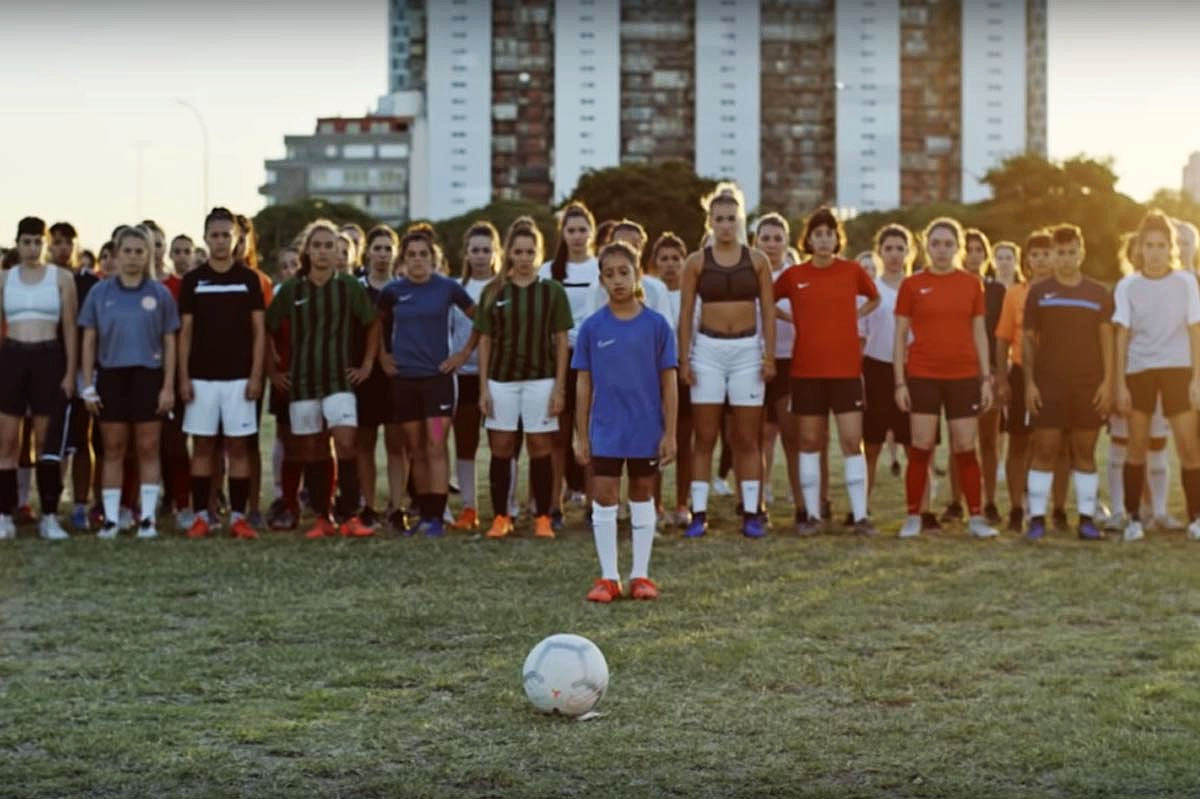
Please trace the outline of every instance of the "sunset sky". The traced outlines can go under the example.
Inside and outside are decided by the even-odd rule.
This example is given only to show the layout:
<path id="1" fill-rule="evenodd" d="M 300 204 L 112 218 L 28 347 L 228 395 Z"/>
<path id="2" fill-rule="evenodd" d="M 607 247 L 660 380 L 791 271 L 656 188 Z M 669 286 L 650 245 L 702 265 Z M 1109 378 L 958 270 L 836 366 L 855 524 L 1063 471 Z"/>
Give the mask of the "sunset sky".
<path id="1" fill-rule="evenodd" d="M 283 155 L 283 135 L 311 133 L 316 117 L 365 114 L 386 89 L 386 0 L 343 0 L 337 3 L 211 0 L 205 4 L 124 0 L 86 5 L 77 0 L 9 0 L 0 14 L 0 48 L 5 54 L 4 78 L 0 82 L 0 238 L 26 213 L 75 222 L 87 246 L 96 246 L 115 224 L 154 216 L 168 232 L 198 232 L 203 213 L 201 139 L 199 123 L 178 99 L 199 107 L 211 133 L 210 202 L 253 213 L 262 206 L 263 160 Z M 1159 0 L 1132 3 L 1050 0 L 1049 144 L 1052 157 L 1113 155 L 1121 190 L 1142 201 L 1159 187 L 1178 188 L 1182 165 L 1200 143 L 1200 4 Z"/>

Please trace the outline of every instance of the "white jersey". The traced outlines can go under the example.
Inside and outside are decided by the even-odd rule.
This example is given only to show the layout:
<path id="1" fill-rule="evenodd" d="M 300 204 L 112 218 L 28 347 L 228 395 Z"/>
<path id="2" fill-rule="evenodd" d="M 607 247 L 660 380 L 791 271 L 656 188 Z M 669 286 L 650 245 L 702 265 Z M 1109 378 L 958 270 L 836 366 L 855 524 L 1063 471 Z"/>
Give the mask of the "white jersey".
<path id="1" fill-rule="evenodd" d="M 450 350 L 452 354 L 461 350 L 466 344 L 470 337 L 473 327 L 473 321 L 459 308 L 453 305 L 449 321 Z M 478 306 L 483 290 L 494 278 L 489 278 L 485 280 L 471 278 L 464 284 L 464 288 L 477 307 Z M 458 370 L 458 374 L 473 375 L 478 374 L 478 349 L 476 348 L 466 362 Z"/>
<path id="2" fill-rule="evenodd" d="M 664 282 L 658 278 L 650 275 L 643 275 L 641 279 L 644 295 L 643 304 L 664 316 L 672 325 L 673 330 L 677 327 L 678 319 L 678 298 L 674 304 L 674 312 L 671 297 L 671 293 Z M 588 301 L 585 318 L 601 308 L 606 307 L 608 303 L 608 294 L 603 285 L 598 282 L 595 289 L 589 293 Z"/>
<path id="3" fill-rule="evenodd" d="M 794 322 L 780 319 L 778 315 L 780 311 L 791 314 L 791 305 L 788 299 L 784 298 L 777 301 L 776 306 L 776 325 L 775 358 L 780 359 L 789 359 L 793 356 L 795 337 L 795 327 Z M 790 256 L 785 258 L 784 262 L 780 269 L 772 272 L 772 282 L 776 281 L 783 272 L 792 265 Z"/>
<path id="4" fill-rule="evenodd" d="M 599 265 L 597 259 L 593 256 L 581 262 L 567 262 L 565 278 L 561 284 L 567 296 L 573 319 L 573 326 L 568 332 L 568 347 L 574 348 L 579 328 L 583 321 L 590 313 L 591 295 L 599 284 Z M 539 277 L 552 281 L 553 261 L 546 261 L 539 270 Z"/>
<path id="5" fill-rule="evenodd" d="M 1134 374 L 1153 369 L 1192 367 L 1188 326 L 1200 323 L 1200 293 L 1195 276 L 1187 271 L 1174 270 L 1159 278 L 1150 278 L 1138 273 L 1127 275 L 1119 281 L 1115 289 L 1113 322 L 1130 330 L 1126 374 Z"/>
<path id="6" fill-rule="evenodd" d="M 861 319 L 861 329 L 865 342 L 863 353 L 865 357 L 889 363 L 893 363 L 895 323 L 894 311 L 899 287 L 892 287 L 880 277 L 874 279 L 880 300 L 879 305 L 870 313 Z"/>

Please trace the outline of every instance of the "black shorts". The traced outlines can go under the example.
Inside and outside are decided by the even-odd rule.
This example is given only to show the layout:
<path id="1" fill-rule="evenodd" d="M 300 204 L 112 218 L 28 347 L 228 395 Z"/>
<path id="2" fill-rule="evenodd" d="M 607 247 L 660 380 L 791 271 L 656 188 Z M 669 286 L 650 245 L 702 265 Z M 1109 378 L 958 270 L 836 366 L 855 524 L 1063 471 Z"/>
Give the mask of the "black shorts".
<path id="1" fill-rule="evenodd" d="M 863 439 L 865 443 L 879 445 L 885 443 L 889 430 L 897 444 L 909 445 L 911 438 L 908 414 L 899 409 L 895 401 L 895 379 L 893 364 L 868 357 L 863 359 L 863 379 L 866 409 L 863 418 Z"/>
<path id="2" fill-rule="evenodd" d="M 99 417 L 102 422 L 113 422 L 136 423 L 156 421 L 162 418 L 157 414 L 158 398 L 163 386 L 163 370 L 140 367 L 127 367 L 111 369 L 101 369 L 96 380 L 96 388 L 102 403 Z"/>
<path id="3" fill-rule="evenodd" d="M 1005 418 L 1004 431 L 1015 434 L 1028 434 L 1033 426 L 1032 421 L 1027 414 L 1025 395 L 1025 381 L 1023 367 L 1014 363 L 1010 367 L 1008 378 L 1010 398 Z"/>
<path id="4" fill-rule="evenodd" d="M 826 416 L 830 413 L 839 414 L 864 410 L 865 403 L 863 383 L 861 377 L 852 378 L 791 378 L 791 412 L 797 416 Z"/>
<path id="5" fill-rule="evenodd" d="M 289 404 L 290 406 L 290 396 L 289 392 L 277 390 L 272 383 L 269 388 L 270 393 L 268 405 L 268 409 L 271 414 L 276 417 L 276 425 L 290 425 Z"/>
<path id="6" fill-rule="evenodd" d="M 380 368 L 375 368 L 368 379 L 354 389 L 357 412 L 357 423 L 359 427 L 373 429 L 383 424 L 393 423 L 395 418 L 391 387 L 392 380 Z"/>
<path id="7" fill-rule="evenodd" d="M 436 376 L 421 378 L 392 378 L 393 422 L 398 423 L 411 422 L 440 417 L 452 417 L 454 412 L 456 389 L 454 374 L 442 374 Z"/>
<path id="8" fill-rule="evenodd" d="M 577 405 L 577 397 L 576 397 L 578 378 L 578 370 L 568 367 L 566 375 L 564 405 L 564 414 L 573 415 Z M 568 365 L 573 357 L 573 350 L 568 353 Z"/>
<path id="9" fill-rule="evenodd" d="M 480 397 L 480 379 L 478 374 L 459 374 L 456 376 L 458 393 L 457 398 L 457 407 L 472 406 L 478 406 Z"/>
<path id="10" fill-rule="evenodd" d="M 1036 429 L 1077 430 L 1099 430 L 1105 421 L 1094 409 L 1092 402 L 1100 383 L 1070 384 L 1057 383 L 1053 381 L 1043 381 L 1038 387 L 1042 403 L 1041 409 L 1032 420 L 1032 427 Z"/>
<path id="11" fill-rule="evenodd" d="M 779 401 L 790 397 L 791 385 L 790 370 L 791 358 L 777 358 L 775 362 L 776 366 L 776 372 L 774 378 L 766 385 L 764 395 L 764 402 L 766 413 L 766 422 L 774 424 L 779 423 L 777 409 Z"/>
<path id="12" fill-rule="evenodd" d="M 50 416 L 60 411 L 65 398 L 61 386 L 66 364 L 64 349 L 58 340 L 30 344 L 9 339 L 4 341 L 0 348 L 0 413 L 23 418 L 29 413 L 35 416 Z"/>
<path id="13" fill-rule="evenodd" d="M 1132 396 L 1133 409 L 1152 417 L 1159 397 L 1161 395 L 1163 416 L 1168 419 L 1191 409 L 1189 390 L 1191 370 L 1187 368 L 1170 368 L 1166 369 L 1153 369 L 1126 375 L 1126 384 Z"/>
<path id="14" fill-rule="evenodd" d="M 646 478 L 657 474 L 659 470 L 659 462 L 657 458 L 628 458 L 600 457 L 591 457 L 591 463 L 593 474 L 599 477 L 620 478 L 623 467 L 627 467 L 629 478 Z"/>
<path id="15" fill-rule="evenodd" d="M 944 409 L 947 420 L 972 417 L 980 415 L 981 397 L 980 379 L 976 377 L 957 379 L 937 379 L 913 377 L 907 379 L 912 413 L 917 414 L 940 415 Z"/>

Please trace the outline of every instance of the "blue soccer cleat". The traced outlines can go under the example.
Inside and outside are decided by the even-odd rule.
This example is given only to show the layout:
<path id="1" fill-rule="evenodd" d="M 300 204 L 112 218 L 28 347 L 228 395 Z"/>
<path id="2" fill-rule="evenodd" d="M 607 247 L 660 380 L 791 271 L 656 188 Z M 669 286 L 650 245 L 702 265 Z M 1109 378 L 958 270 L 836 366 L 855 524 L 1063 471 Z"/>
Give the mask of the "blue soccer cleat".
<path id="1" fill-rule="evenodd" d="M 1025 536 L 1026 540 L 1031 541 L 1040 541 L 1046 536 L 1046 525 L 1044 516 L 1038 516 L 1030 519 Z"/>
<path id="2" fill-rule="evenodd" d="M 684 531 L 684 537 L 689 538 L 698 538 L 704 536 L 707 531 L 706 512 L 698 512 L 693 514 L 693 518 Z"/>
<path id="3" fill-rule="evenodd" d="M 745 537 L 755 539 L 764 537 L 766 532 L 762 518 L 755 514 L 748 515 L 744 518 L 742 528 L 742 533 Z"/>

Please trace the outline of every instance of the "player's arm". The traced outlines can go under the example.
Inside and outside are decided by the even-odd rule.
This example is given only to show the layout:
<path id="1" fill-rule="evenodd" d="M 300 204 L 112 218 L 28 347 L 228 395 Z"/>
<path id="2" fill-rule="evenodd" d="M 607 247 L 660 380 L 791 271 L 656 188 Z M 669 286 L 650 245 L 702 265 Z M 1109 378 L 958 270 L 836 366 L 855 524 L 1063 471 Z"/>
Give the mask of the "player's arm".
<path id="1" fill-rule="evenodd" d="M 480 389 L 479 405 L 483 416 L 490 418 L 493 411 L 489 388 L 489 382 L 490 358 L 492 346 L 492 339 L 490 335 L 482 333 L 479 338 L 479 356 L 478 360 Z"/>
<path id="2" fill-rule="evenodd" d="M 175 332 L 165 332 L 162 337 L 163 359 L 163 383 L 160 391 L 157 411 L 159 415 L 164 415 L 171 411 L 175 404 L 175 387 L 177 356 L 177 337 Z"/>
<path id="3" fill-rule="evenodd" d="M 1113 324 L 1106 322 L 1101 322 L 1098 333 L 1103 364 L 1103 380 L 1094 400 L 1094 405 L 1101 416 L 1107 416 L 1111 410 L 1113 394 L 1114 346 L 1114 333 Z"/>
<path id="4" fill-rule="evenodd" d="M 702 263 L 702 256 L 698 251 L 689 255 L 684 265 L 681 280 L 681 299 L 678 329 L 678 348 L 680 376 L 685 384 L 691 385 L 690 350 L 692 333 L 695 322 L 695 301 L 699 274 Z"/>
<path id="5" fill-rule="evenodd" d="M 906 380 L 905 362 L 907 351 L 907 339 L 910 327 L 910 317 L 897 314 L 895 318 L 895 331 L 893 347 L 894 393 L 896 402 L 901 411 L 908 413 L 911 408 L 911 402 Z"/>
<path id="6" fill-rule="evenodd" d="M 68 271 L 59 269 L 59 282 L 61 297 L 61 323 L 66 361 L 66 367 L 61 387 L 65 397 L 72 398 L 75 390 L 75 378 L 78 365 L 78 338 L 76 334 L 77 302 L 74 280 Z"/>
<path id="7" fill-rule="evenodd" d="M 1024 384 L 1026 408 L 1030 414 L 1035 414 L 1042 408 L 1042 403 L 1035 379 L 1038 337 L 1035 329 L 1026 326 L 1023 332 L 1023 344 L 1022 348 L 1023 358 Z"/>
<path id="8" fill-rule="evenodd" d="M 1115 326 L 1114 356 L 1113 360 L 1114 366 L 1113 375 L 1115 383 L 1115 394 L 1116 410 L 1119 414 L 1128 415 L 1132 409 L 1132 398 L 1127 385 L 1126 375 L 1130 334 L 1129 328 L 1118 322 Z"/>
<path id="9" fill-rule="evenodd" d="M 577 463 L 586 466 L 590 461 L 590 441 L 589 436 L 592 395 L 592 387 L 591 374 L 589 370 L 579 369 L 577 373 L 575 423 L 576 432 L 575 445 Z"/>
<path id="10" fill-rule="evenodd" d="M 246 389 L 246 396 L 248 400 L 256 401 L 262 396 L 264 387 L 263 382 L 266 343 L 264 310 L 253 310 L 251 314 L 252 344 L 252 356 L 251 369 Z"/>
<path id="11" fill-rule="evenodd" d="M 659 463 L 660 467 L 668 465 L 676 459 L 676 437 L 678 413 L 678 384 L 677 369 L 660 369 L 660 389 L 662 400 L 664 424 L 664 435 L 659 447 Z"/>
<path id="12" fill-rule="evenodd" d="M 759 282 L 760 292 L 759 305 L 764 343 L 763 366 L 763 382 L 768 382 L 775 376 L 775 343 L 776 333 L 775 316 L 776 312 L 772 271 L 768 259 L 761 251 L 753 250 L 753 258 Z"/>
<path id="13" fill-rule="evenodd" d="M 981 394 L 980 412 L 985 412 L 990 409 L 993 403 L 993 395 L 991 383 L 991 359 L 985 319 L 983 315 L 973 316 L 972 325 L 973 336 L 980 372 Z"/>
<path id="14" fill-rule="evenodd" d="M 1189 395 L 1193 408 L 1200 408 L 1200 324 L 1190 324 L 1188 327 L 1192 369 L 1192 376 L 1189 388 Z"/>
<path id="15" fill-rule="evenodd" d="M 96 328 L 88 326 L 83 329 L 81 349 L 81 365 L 83 388 L 81 395 L 90 413 L 96 416 L 101 406 L 101 402 L 94 383 L 95 377 L 95 369 L 97 334 Z"/>
<path id="16" fill-rule="evenodd" d="M 565 406 L 565 384 L 568 360 L 568 336 L 566 330 L 554 332 L 553 337 L 555 349 L 555 380 L 550 402 L 549 411 L 551 416 L 556 416 L 560 414 Z"/>
<path id="17" fill-rule="evenodd" d="M 996 358 L 993 372 L 996 376 L 996 398 L 998 403 L 1007 405 L 1010 399 L 1010 390 L 1008 382 L 1005 378 L 1008 372 L 1008 367 L 1010 351 L 1010 345 L 1008 340 L 997 336 L 996 341 Z"/>
<path id="18" fill-rule="evenodd" d="M 190 356 L 194 327 L 194 315 L 190 313 L 182 313 L 180 317 L 180 329 L 178 335 L 178 362 L 177 366 L 179 389 L 179 396 L 182 402 L 189 403 L 194 399 L 193 387 L 191 383 L 189 370 Z"/>

